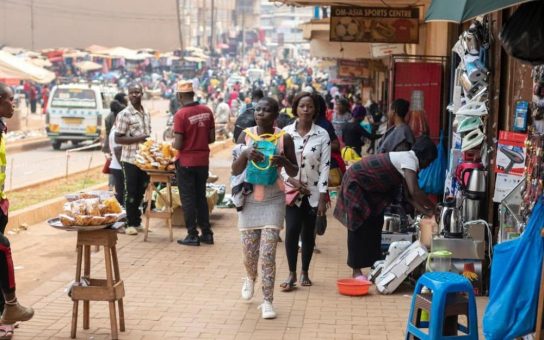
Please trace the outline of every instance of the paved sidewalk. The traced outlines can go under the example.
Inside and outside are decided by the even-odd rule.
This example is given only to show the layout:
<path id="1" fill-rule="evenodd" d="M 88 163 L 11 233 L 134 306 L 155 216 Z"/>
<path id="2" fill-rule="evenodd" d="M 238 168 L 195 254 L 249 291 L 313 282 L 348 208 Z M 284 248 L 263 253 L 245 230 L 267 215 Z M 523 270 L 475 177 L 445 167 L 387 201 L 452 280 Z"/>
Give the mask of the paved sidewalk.
<path id="1" fill-rule="evenodd" d="M 212 215 L 216 244 L 212 246 L 186 247 L 168 241 L 168 231 L 155 220 L 148 242 L 143 242 L 143 235 L 135 236 L 119 235 L 118 250 L 122 277 L 125 282 L 126 295 L 125 299 L 126 333 L 120 333 L 120 339 L 191 339 L 195 338 L 222 339 L 403 339 L 411 295 L 411 291 L 406 287 L 396 294 L 387 296 L 378 295 L 372 287 L 370 295 L 363 297 L 348 297 L 339 295 L 336 290 L 336 279 L 350 276 L 350 269 L 345 265 L 346 253 L 346 230 L 333 219 L 329 217 L 329 228 L 324 236 L 317 239 L 321 253 L 314 256 L 310 270 L 314 286 L 301 288 L 289 293 L 282 293 L 278 286 L 288 272 L 283 242 L 279 244 L 277 256 L 277 277 L 274 303 L 279 317 L 274 320 L 262 320 L 257 306 L 261 303 L 262 295 L 259 284 L 254 298 L 249 304 L 240 299 L 241 279 L 244 275 L 235 210 L 216 208 Z M 34 319 L 21 325 L 16 331 L 13 339 L 69 339 L 72 303 L 64 291 L 65 286 L 75 277 L 75 233 L 60 231 L 39 223 L 21 234 L 9 236 L 12 242 L 19 296 L 21 303 L 32 305 L 36 311 Z M 90 330 L 82 330 L 81 307 L 78 334 L 79 339 L 110 339 L 108 307 L 106 303 L 91 303 L 91 317 Z M 227 182 L 229 170 L 228 150 L 215 156 L 212 163 L 214 172 L 220 176 L 220 182 Z M 103 253 L 92 253 L 92 272 L 97 277 L 104 277 Z M 478 311 L 481 317 L 487 298 L 478 298 Z M 185 230 L 175 229 L 175 238 L 185 237 Z"/>

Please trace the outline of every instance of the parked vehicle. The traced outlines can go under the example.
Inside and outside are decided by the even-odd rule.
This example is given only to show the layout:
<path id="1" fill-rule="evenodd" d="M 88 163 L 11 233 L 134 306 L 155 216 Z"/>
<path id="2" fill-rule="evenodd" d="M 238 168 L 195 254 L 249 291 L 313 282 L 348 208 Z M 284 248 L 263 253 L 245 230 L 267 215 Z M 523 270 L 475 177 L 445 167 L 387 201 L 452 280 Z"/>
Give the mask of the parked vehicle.
<path id="1" fill-rule="evenodd" d="M 115 94 L 115 89 L 104 88 L 96 85 L 78 84 L 67 84 L 53 87 L 47 106 L 46 119 L 46 130 L 48 137 L 52 140 L 52 145 L 55 150 L 59 150 L 63 142 L 71 141 L 75 145 L 82 141 L 99 141 L 103 130 L 103 119 L 109 112 L 109 105 Z"/>

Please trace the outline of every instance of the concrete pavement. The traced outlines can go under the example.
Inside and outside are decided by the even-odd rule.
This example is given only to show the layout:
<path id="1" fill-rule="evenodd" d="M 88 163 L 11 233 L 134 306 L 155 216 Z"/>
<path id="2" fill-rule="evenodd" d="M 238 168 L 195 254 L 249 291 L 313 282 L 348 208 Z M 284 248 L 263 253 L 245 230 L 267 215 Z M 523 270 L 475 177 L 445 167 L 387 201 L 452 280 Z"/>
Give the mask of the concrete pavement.
<path id="1" fill-rule="evenodd" d="M 240 299 L 241 279 L 244 275 L 239 233 L 236 227 L 236 212 L 232 209 L 216 209 L 212 215 L 216 244 L 212 246 L 186 247 L 168 241 L 168 231 L 158 220 L 154 220 L 148 242 L 143 242 L 143 235 L 133 236 L 119 235 L 118 250 L 122 277 L 125 282 L 126 295 L 125 299 L 126 333 L 120 333 L 120 339 L 330 339 L 403 339 L 411 295 L 410 287 L 403 287 L 397 294 L 386 296 L 377 294 L 373 287 L 369 296 L 359 297 L 340 296 L 336 290 L 336 279 L 350 276 L 350 269 L 345 265 L 346 253 L 346 229 L 329 215 L 329 227 L 324 237 L 317 237 L 321 254 L 315 254 L 309 272 L 315 286 L 299 288 L 289 293 L 280 292 L 279 285 L 288 273 L 284 244 L 279 243 L 277 257 L 277 275 L 274 305 L 279 315 L 276 320 L 262 320 L 257 306 L 261 303 L 262 294 L 258 283 L 254 299 L 249 304 Z M 34 307 L 36 311 L 34 319 L 21 325 L 16 331 L 13 339 L 69 339 L 72 302 L 63 290 L 75 276 L 75 233 L 60 231 L 41 223 L 20 234 L 10 236 L 15 261 L 19 300 Z M 89 330 L 81 329 L 81 307 L 78 334 L 79 339 L 110 339 L 108 308 L 106 303 L 91 303 L 91 321 Z M 229 151 L 225 150 L 212 158 L 212 170 L 221 177 L 219 182 L 227 183 L 230 170 Z M 105 278 L 103 252 L 92 254 L 92 273 L 99 278 Z M 478 298 L 478 311 L 481 318 L 487 298 Z M 185 230 L 177 228 L 174 232 L 176 238 L 185 237 Z"/>

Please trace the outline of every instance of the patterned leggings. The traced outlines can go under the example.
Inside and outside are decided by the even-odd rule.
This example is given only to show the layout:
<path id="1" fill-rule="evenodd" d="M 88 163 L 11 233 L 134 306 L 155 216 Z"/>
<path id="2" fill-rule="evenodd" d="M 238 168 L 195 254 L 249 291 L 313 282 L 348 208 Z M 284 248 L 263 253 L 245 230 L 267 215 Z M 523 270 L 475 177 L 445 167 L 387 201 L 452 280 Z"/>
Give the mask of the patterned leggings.
<path id="1" fill-rule="evenodd" d="M 280 229 L 266 228 L 261 229 L 249 230 L 241 231 L 241 239 L 243 247 L 244 259 L 244 263 L 248 277 L 254 280 L 257 278 L 259 256 L 261 260 L 262 280 L 262 287 L 264 300 L 271 302 L 273 301 L 273 294 L 275 281 L 276 265 L 275 261 L 276 255 L 276 249 L 279 238 Z"/>

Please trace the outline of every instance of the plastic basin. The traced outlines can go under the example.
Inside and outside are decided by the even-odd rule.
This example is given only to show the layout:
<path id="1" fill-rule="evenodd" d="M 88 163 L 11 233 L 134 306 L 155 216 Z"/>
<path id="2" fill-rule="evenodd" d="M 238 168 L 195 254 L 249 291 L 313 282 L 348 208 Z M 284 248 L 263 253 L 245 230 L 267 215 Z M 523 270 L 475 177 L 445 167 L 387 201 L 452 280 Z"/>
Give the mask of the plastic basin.
<path id="1" fill-rule="evenodd" d="M 343 295 L 354 296 L 358 296 L 367 295 L 370 287 L 372 284 L 370 281 L 360 280 L 349 278 L 346 279 L 341 279 L 337 280 L 337 284 L 338 292 Z"/>

